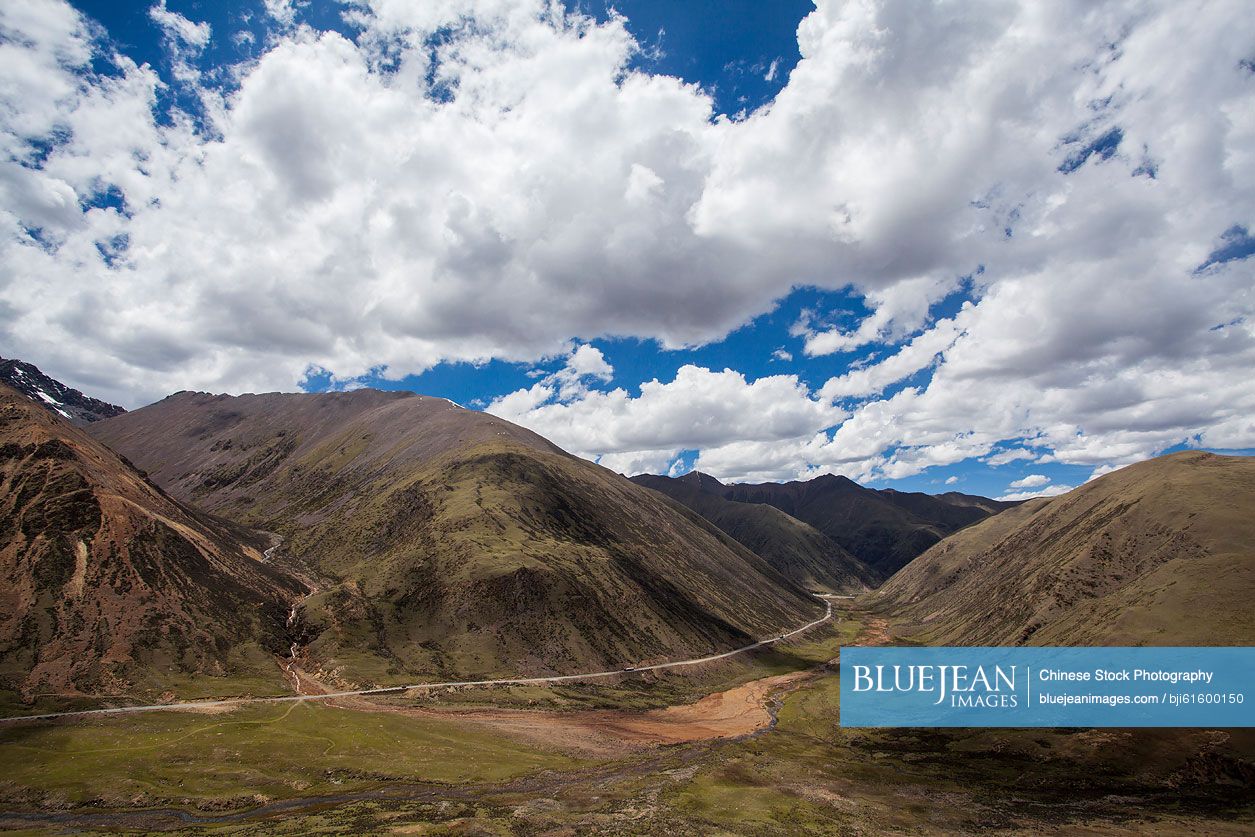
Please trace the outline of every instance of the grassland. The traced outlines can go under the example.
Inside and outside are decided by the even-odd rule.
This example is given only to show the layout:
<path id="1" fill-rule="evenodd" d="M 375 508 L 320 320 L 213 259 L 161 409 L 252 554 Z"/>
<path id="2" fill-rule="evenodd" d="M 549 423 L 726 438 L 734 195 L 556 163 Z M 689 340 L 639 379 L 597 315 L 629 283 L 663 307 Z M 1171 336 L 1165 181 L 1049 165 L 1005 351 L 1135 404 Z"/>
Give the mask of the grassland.
<path id="1" fill-rule="evenodd" d="M 548 709 L 610 707 L 632 711 L 700 691 L 806 667 L 812 673 L 779 701 L 775 727 L 738 740 L 650 748 L 607 759 L 579 759 L 535 745 L 528 746 L 442 716 L 354 712 L 313 704 L 257 708 L 220 715 L 152 715 L 83 724 L 3 730 L 0 746 L 6 808 L 71 809 L 72 824 L 218 834 L 412 833 L 417 834 L 792 834 L 1034 832 L 1248 834 L 1255 826 L 1250 789 L 1255 779 L 1255 732 L 1247 730 L 853 730 L 839 727 L 839 674 L 825 663 L 861 629 L 855 613 L 783 650 L 699 672 L 686 685 L 681 677 L 554 689 L 479 690 L 439 695 L 424 705 L 464 710 L 470 704 L 533 706 Z M 40 824 L 0 815 L 0 826 Z"/>
<path id="2" fill-rule="evenodd" d="M 498 736 L 441 720 L 343 710 L 315 702 L 270 706 L 252 706 L 220 714 L 164 712 L 67 724 L 4 728 L 0 733 L 0 770 L 5 795 L 12 801 L 37 802 L 43 806 L 100 805 L 107 807 L 142 807 L 171 804 L 203 809 L 229 808 L 300 795 L 318 796 L 400 782 L 462 783 L 499 781 L 536 770 L 572 768 L 574 759 L 517 745 Z"/>
<path id="3" fill-rule="evenodd" d="M 224 655 L 230 666 L 223 674 L 192 674 L 172 666 L 161 669 L 137 670 L 135 680 L 126 690 L 108 694 L 73 696 L 44 693 L 25 696 L 11 690 L 0 690 L 0 717 L 4 717 L 175 701 L 182 702 L 221 698 L 282 696 L 291 694 L 291 687 L 273 656 L 253 646 L 243 646 Z"/>
<path id="4" fill-rule="evenodd" d="M 471 727 L 455 718 L 359 712 L 311 702 L 252 706 L 217 714 L 170 712 L 62 723 L 0 728 L 0 791 L 5 807 L 54 809 L 83 806 L 134 811 L 158 806 L 205 811 L 250 809 L 272 800 L 337 795 L 414 783 L 489 784 L 544 771 L 572 771 L 589 763 L 559 752 L 517 742 L 483 728 Z M 810 638 L 682 675 L 625 678 L 619 683 L 452 690 L 416 700 L 380 702 L 458 711 L 477 706 L 561 709 L 641 710 L 681 703 L 756 679 L 809 668 L 829 660 L 857 630 L 857 623 L 847 622 L 818 628 Z M 231 683 L 226 693 L 235 693 L 248 683 Z"/>
<path id="5" fill-rule="evenodd" d="M 838 727 L 839 677 L 834 673 L 819 677 L 786 699 L 772 734 L 722 748 L 699 768 L 688 782 L 665 790 L 662 803 L 682 820 L 736 833 L 768 834 L 927 831 L 959 834 L 998 828 L 1031 831 L 1071 830 L 1083 822 L 1100 829 L 1134 829 L 1134 823 L 1188 823 L 1202 831 L 1255 826 L 1249 790 L 1251 755 L 1255 750 L 1255 737 L 1247 731 L 1163 730 L 851 730 Z"/>

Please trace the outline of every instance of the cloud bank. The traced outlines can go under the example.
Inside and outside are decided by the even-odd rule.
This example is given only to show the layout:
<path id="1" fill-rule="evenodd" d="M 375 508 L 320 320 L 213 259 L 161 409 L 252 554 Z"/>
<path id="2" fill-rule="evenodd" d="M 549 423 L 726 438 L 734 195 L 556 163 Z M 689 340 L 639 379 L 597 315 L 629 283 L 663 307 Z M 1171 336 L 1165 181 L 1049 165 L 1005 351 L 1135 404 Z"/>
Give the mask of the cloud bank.
<path id="1" fill-rule="evenodd" d="M 610 364 L 586 351 L 563 376 L 502 397 L 489 408 L 621 471 L 665 469 L 682 450 L 699 450 L 696 466 L 725 478 L 788 478 L 828 472 L 889 479 L 1027 444 L 1041 460 L 1109 467 L 1183 442 L 1214 447 L 1255 447 L 1255 284 L 1247 239 L 1255 224 L 1255 30 L 1243 3 L 819 3 L 797 30 L 802 59 L 773 103 L 739 119 L 716 116 L 708 94 L 679 80 L 631 69 L 637 47 L 621 18 L 601 23 L 544 2 L 371 0 L 350 7 L 354 38 L 301 26 L 295 3 L 267 3 L 274 26 L 260 57 L 220 72 L 203 73 L 196 60 L 211 39 L 232 37 L 154 5 L 174 66 L 169 79 L 114 52 L 103 32 L 61 1 L 0 6 L 0 346 L 101 395 L 133 405 L 182 388 L 240 391 L 294 388 L 313 367 L 348 382 L 371 372 L 397 378 L 448 360 L 536 360 L 570 353 L 572 341 L 631 335 L 674 349 L 718 340 L 800 286 L 857 289 L 871 313 L 851 329 L 806 319 L 794 328 L 806 356 L 842 358 L 857 347 L 877 347 L 876 361 L 846 368 L 815 390 L 789 373 L 750 381 L 738 371 L 685 366 L 670 380 L 606 389 Z M 934 306 L 960 288 L 970 301 L 945 317 Z M 184 109 L 162 106 L 174 89 Z"/>

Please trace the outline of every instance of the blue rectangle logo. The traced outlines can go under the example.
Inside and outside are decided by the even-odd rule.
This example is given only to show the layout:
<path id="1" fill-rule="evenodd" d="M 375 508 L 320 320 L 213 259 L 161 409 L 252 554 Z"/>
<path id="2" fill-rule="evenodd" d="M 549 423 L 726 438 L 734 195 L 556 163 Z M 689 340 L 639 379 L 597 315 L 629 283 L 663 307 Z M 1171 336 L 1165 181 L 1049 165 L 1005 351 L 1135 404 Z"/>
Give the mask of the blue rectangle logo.
<path id="1" fill-rule="evenodd" d="M 841 649 L 840 724 L 846 727 L 1255 727 L 1255 647 L 849 647 Z"/>

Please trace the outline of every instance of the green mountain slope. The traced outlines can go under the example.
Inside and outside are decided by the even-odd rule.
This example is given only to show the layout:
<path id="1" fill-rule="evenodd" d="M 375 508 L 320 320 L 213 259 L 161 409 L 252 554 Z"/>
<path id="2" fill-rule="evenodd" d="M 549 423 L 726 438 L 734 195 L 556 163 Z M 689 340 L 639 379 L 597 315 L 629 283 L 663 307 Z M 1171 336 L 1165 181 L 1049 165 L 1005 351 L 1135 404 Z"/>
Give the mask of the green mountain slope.
<path id="1" fill-rule="evenodd" d="M 945 539 L 898 573 L 876 593 L 876 606 L 904 618 L 922 640 L 937 644 L 1255 645 L 1255 459 L 1185 451 L 1136 464 L 1104 476 L 1060 497 L 1031 501 Z"/>
<path id="2" fill-rule="evenodd" d="M 322 590 L 307 602 L 302 615 L 310 640 L 307 657 L 345 682 L 395 682 L 417 677 L 584 671 L 653 659 L 691 656 L 739 644 L 815 618 L 821 608 L 804 590 L 694 513 L 593 463 L 568 455 L 533 433 L 488 415 L 460 408 L 443 399 L 361 390 L 350 393 L 226 397 L 186 392 L 92 427 L 92 432 L 131 458 L 172 494 L 234 520 L 283 534 L 286 559 L 306 564 L 322 577 Z"/>
<path id="3" fill-rule="evenodd" d="M 820 588 L 843 594 L 864 592 L 881 580 L 875 572 L 850 554 L 835 541 L 809 525 L 767 504 L 738 502 L 724 498 L 725 486 L 714 478 L 699 472 L 692 472 L 680 478 L 650 475 L 633 476 L 632 481 L 662 493 L 693 510 L 761 557 L 786 576 L 810 588 Z"/>

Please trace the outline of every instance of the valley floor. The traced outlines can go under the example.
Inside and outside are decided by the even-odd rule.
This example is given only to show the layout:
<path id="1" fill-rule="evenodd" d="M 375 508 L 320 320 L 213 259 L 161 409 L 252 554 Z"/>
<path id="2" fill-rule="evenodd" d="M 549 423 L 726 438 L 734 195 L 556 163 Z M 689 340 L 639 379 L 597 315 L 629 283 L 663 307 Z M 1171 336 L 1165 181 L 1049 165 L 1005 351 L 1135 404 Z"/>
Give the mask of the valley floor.
<path id="1" fill-rule="evenodd" d="M 419 699 L 384 696 L 21 724 L 0 728 L 0 828 L 41 833 L 131 830 L 187 833 L 618 834 L 1135 833 L 1255 833 L 1255 735 L 1249 730 L 850 730 L 839 727 L 839 677 L 833 661 L 841 644 L 891 641 L 893 627 L 844 602 L 838 621 L 745 660 L 724 660 L 683 673 L 663 672 L 606 682 L 447 690 Z"/>

